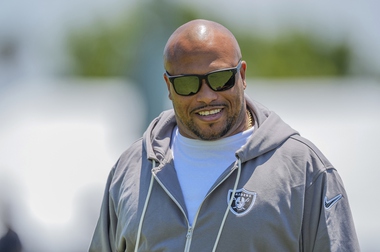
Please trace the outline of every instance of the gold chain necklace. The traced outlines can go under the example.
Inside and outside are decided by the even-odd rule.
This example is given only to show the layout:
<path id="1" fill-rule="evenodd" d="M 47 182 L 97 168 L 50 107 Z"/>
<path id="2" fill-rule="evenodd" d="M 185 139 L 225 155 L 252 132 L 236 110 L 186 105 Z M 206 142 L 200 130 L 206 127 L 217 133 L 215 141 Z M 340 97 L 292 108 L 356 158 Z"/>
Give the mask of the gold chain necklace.
<path id="1" fill-rule="evenodd" d="M 252 127 L 253 127 L 253 121 L 251 113 L 247 108 L 248 123 L 248 129 Z"/>

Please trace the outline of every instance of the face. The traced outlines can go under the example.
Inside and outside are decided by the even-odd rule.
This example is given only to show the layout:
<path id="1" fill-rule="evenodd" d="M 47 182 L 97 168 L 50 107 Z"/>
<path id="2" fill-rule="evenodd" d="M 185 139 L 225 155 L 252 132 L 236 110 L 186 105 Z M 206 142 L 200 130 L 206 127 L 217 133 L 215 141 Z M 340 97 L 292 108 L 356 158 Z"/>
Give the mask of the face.
<path id="1" fill-rule="evenodd" d="M 246 87 L 245 76 L 246 64 L 243 60 L 240 71 L 235 74 L 235 85 L 230 89 L 223 91 L 213 91 L 206 83 L 204 79 L 198 93 L 190 96 L 181 96 L 176 93 L 166 75 L 164 76 L 169 92 L 169 98 L 171 99 L 175 112 L 179 130 L 182 135 L 189 138 L 205 140 L 214 140 L 233 135 L 246 130 L 246 120 L 244 92 Z M 239 59 L 235 57 L 220 57 L 199 55 L 193 59 L 187 58 L 176 64 L 172 64 L 169 71 L 171 75 L 184 74 L 206 74 L 209 72 L 221 69 L 235 67 L 238 63 Z"/>

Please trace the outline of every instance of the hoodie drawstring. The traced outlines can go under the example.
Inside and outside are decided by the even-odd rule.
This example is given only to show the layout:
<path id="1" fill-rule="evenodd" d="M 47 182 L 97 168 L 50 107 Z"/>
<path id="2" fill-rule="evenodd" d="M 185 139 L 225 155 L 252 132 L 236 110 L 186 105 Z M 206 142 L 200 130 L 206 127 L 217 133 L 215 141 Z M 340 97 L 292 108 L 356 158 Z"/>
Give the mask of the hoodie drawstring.
<path id="1" fill-rule="evenodd" d="M 138 228 L 137 233 L 136 243 L 134 251 L 137 252 L 138 250 L 140 239 L 143 222 L 148 205 L 152 189 L 154 180 L 154 177 L 153 173 L 152 173 L 148 191 L 144 205 L 140 219 Z M 152 169 L 154 169 L 156 164 L 155 160 L 152 160 Z"/>
<path id="2" fill-rule="evenodd" d="M 239 157 L 238 159 L 238 169 L 236 178 L 234 186 L 229 202 L 219 229 L 218 234 L 216 238 L 212 252 L 215 252 L 218 245 L 221 234 L 226 220 L 228 214 L 232 205 L 233 199 L 233 195 L 235 195 L 240 178 L 241 172 L 241 161 Z"/>

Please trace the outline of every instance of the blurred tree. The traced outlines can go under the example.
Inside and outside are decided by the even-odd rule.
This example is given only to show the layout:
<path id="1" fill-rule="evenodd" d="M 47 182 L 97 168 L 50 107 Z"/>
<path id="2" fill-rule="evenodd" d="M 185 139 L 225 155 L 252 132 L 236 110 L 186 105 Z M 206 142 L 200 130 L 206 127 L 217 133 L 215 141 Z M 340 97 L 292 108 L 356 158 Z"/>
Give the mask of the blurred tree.
<path id="1" fill-rule="evenodd" d="M 121 76 L 134 74 L 129 70 L 132 65 L 139 65 L 138 61 L 141 56 L 141 53 L 148 54 L 147 49 L 154 48 L 163 49 L 165 44 L 158 43 L 159 40 L 166 40 L 169 35 L 180 25 L 197 17 L 194 11 L 181 5 L 177 5 L 171 2 L 166 4 L 166 0 L 155 0 L 136 5 L 134 9 L 126 11 L 122 17 L 115 17 L 110 21 L 99 20 L 91 26 L 87 27 L 80 27 L 69 34 L 67 43 L 69 54 L 71 55 L 73 66 L 71 67 L 73 74 L 86 77 L 98 77 Z M 144 61 L 144 66 L 148 63 Z"/>
<path id="2" fill-rule="evenodd" d="M 256 37 L 249 34 L 237 35 L 238 40 L 243 54 L 243 57 L 247 62 L 250 68 L 248 70 L 248 76 L 263 77 L 293 77 L 332 76 L 343 76 L 349 74 L 350 60 L 350 50 L 348 46 L 343 43 L 329 44 L 309 34 L 302 34 L 295 32 L 289 32 L 284 35 L 269 39 L 256 36 Z"/>
<path id="3" fill-rule="evenodd" d="M 149 55 L 149 49 L 153 47 L 163 49 L 165 41 L 172 31 L 181 24 L 198 17 L 195 12 L 184 7 L 160 3 L 166 1 L 154 1 L 144 5 L 138 5 L 137 9 L 130 14 L 126 15 L 127 18 L 108 26 L 100 22 L 86 30 L 80 30 L 71 34 L 69 42 L 69 51 L 74 60 L 74 73 L 81 76 L 118 76 L 122 75 L 133 76 L 135 71 L 133 66 L 142 66 L 148 63 L 141 56 L 141 52 L 150 57 L 149 61 L 154 60 L 153 55 Z M 243 57 L 249 64 L 248 77 L 288 77 L 311 76 L 343 76 L 349 74 L 350 60 L 350 48 L 344 43 L 331 44 L 324 42 L 322 38 L 316 38 L 310 34 L 303 34 L 296 32 L 289 32 L 275 38 L 267 38 L 261 37 L 250 31 L 246 33 L 236 35 L 242 50 Z M 158 60 L 162 60 L 160 51 Z"/>

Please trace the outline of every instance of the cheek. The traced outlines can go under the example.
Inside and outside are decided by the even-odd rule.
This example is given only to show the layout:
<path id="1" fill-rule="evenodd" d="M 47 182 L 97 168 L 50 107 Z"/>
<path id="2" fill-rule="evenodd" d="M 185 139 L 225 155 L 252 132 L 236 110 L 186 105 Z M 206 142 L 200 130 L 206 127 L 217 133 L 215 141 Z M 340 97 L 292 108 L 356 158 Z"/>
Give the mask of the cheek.
<path id="1" fill-rule="evenodd" d="M 234 114 L 239 112 L 244 105 L 245 102 L 243 101 L 245 100 L 244 95 L 244 90 L 243 90 L 240 88 L 237 89 L 233 91 L 233 93 L 227 98 L 226 96 L 226 99 L 230 102 L 231 106 L 231 112 Z"/>
<path id="2" fill-rule="evenodd" d="M 182 122 L 182 123 L 188 120 L 188 116 L 187 113 L 188 109 L 186 105 L 182 102 L 179 101 L 174 98 L 172 101 L 173 108 L 175 112 L 177 119 L 179 119 L 179 122 L 176 123 L 178 123 Z"/>
<path id="3" fill-rule="evenodd" d="M 229 95 L 228 98 L 226 96 L 226 99 L 230 100 L 233 103 L 240 103 L 243 98 L 244 100 L 244 90 L 242 86 L 236 86 Z"/>
<path id="4" fill-rule="evenodd" d="M 169 96 L 172 102 L 172 104 L 177 113 L 181 113 L 181 114 L 185 111 L 186 105 L 186 104 L 181 98 L 174 94 L 170 93 Z"/>

